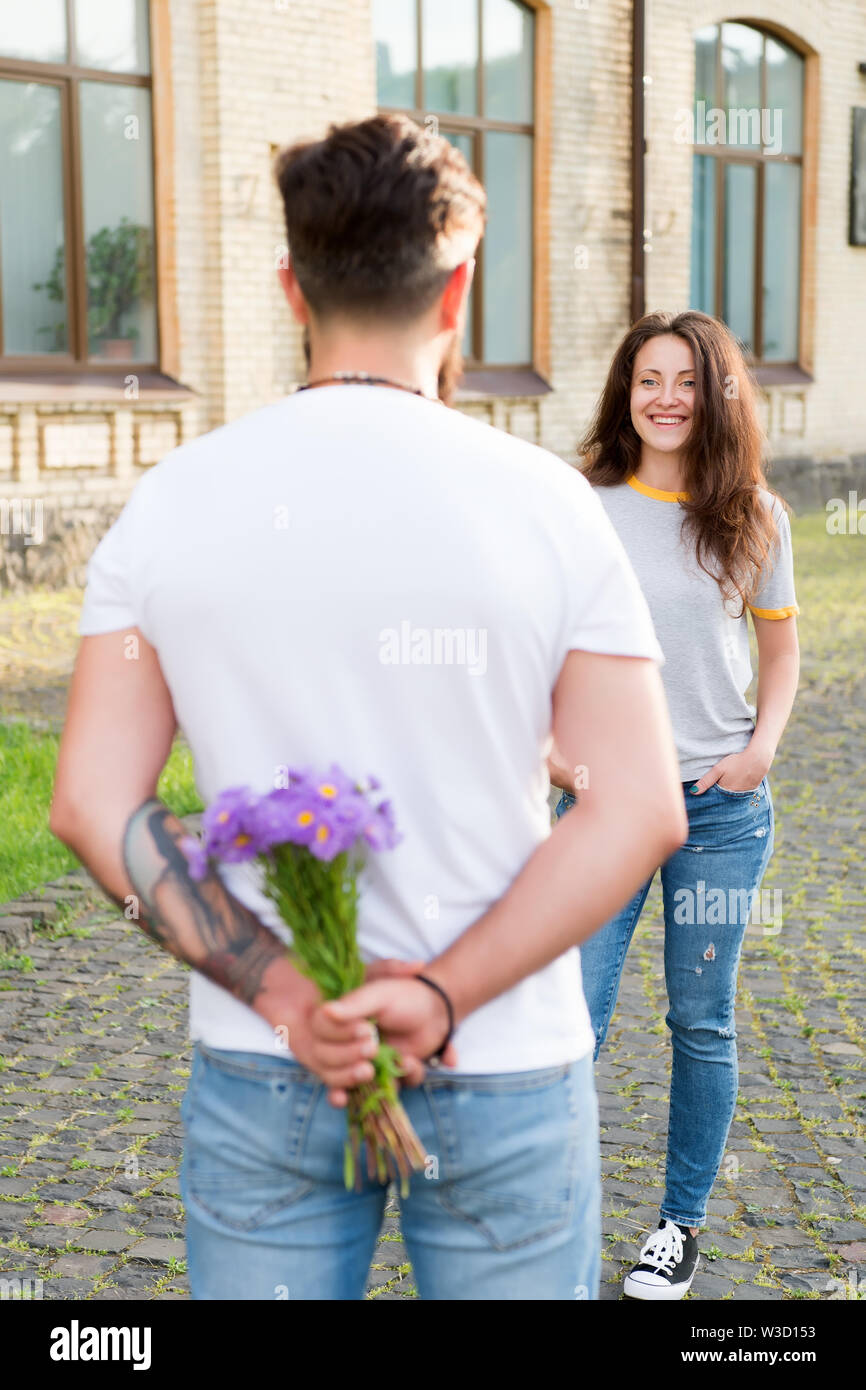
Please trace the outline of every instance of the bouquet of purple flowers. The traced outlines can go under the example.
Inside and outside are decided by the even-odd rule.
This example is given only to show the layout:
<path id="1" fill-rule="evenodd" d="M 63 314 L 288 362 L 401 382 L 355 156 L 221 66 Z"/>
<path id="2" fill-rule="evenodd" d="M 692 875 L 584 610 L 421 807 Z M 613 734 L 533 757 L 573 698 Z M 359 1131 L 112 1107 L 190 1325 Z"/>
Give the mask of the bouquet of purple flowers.
<path id="1" fill-rule="evenodd" d="M 336 999 L 362 985 L 365 970 L 357 946 L 358 880 L 366 851 L 392 849 L 400 840 L 389 801 L 374 803 L 371 796 L 381 785 L 373 778 L 360 785 L 333 764 L 324 777 L 307 770 L 288 770 L 287 785 L 260 795 L 245 787 L 225 789 L 208 808 L 202 818 L 203 842 L 190 837 L 182 843 L 194 878 L 203 878 L 211 864 L 257 860 L 263 869 L 265 891 L 291 932 L 290 954 L 297 968 L 317 985 L 325 999 Z M 398 1176 L 405 1191 L 411 1171 L 424 1165 L 425 1153 L 398 1097 L 399 1060 L 393 1048 L 381 1041 L 373 1063 L 375 1078 L 350 1090 L 344 1171 L 348 1189 L 360 1181 L 359 1159 L 364 1145 L 369 1173 L 383 1182 Z"/>

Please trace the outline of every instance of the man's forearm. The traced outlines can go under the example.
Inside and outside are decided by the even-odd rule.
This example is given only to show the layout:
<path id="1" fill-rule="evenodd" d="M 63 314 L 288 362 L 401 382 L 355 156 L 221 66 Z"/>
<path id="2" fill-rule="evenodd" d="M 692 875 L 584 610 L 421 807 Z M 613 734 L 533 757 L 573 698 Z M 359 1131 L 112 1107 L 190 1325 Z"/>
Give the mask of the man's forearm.
<path id="1" fill-rule="evenodd" d="M 200 883 L 193 879 L 180 843 L 189 832 L 164 804 L 153 798 L 137 809 L 129 818 L 120 846 L 115 847 L 112 836 L 103 831 L 100 839 L 85 833 L 81 842 L 72 845 L 98 882 L 150 938 L 173 955 L 196 969 L 276 1025 L 290 1022 L 286 1016 L 293 993 L 307 986 L 290 962 L 285 944 L 227 889 L 213 870 Z"/>

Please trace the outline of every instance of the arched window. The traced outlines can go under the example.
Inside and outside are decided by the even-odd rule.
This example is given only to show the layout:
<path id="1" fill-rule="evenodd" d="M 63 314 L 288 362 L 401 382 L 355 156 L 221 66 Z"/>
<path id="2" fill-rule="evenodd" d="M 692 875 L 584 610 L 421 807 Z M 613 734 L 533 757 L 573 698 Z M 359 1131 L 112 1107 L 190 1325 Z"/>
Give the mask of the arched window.
<path id="1" fill-rule="evenodd" d="M 477 262 L 463 350 L 467 365 L 528 367 L 533 359 L 533 217 L 534 201 L 535 13 L 518 0 L 372 0 L 379 109 L 403 111 L 421 124 L 432 124 L 459 148 L 488 190 L 488 224 Z"/>
<path id="2" fill-rule="evenodd" d="M 147 0 L 29 0 L 0 5 L 0 356 L 5 364 L 68 369 L 131 362 L 150 365 L 157 361 L 150 54 Z"/>
<path id="3" fill-rule="evenodd" d="M 778 37 L 741 23 L 727 22 L 702 28 L 696 36 L 693 209 L 691 267 L 691 306 L 722 318 L 741 341 L 754 364 L 797 364 L 800 356 L 801 245 L 804 82 L 804 58 Z"/>

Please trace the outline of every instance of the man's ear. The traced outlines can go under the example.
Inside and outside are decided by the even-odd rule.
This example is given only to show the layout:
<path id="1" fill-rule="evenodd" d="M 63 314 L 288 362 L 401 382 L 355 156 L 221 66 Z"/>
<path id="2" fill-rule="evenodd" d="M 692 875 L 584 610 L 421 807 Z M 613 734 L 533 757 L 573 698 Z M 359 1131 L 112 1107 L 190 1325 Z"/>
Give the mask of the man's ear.
<path id="1" fill-rule="evenodd" d="M 471 258 L 455 267 L 445 287 L 441 301 L 440 322 L 441 331 L 453 332 L 458 327 L 459 319 L 469 295 L 475 268 L 475 259 Z"/>
<path id="2" fill-rule="evenodd" d="M 293 315 L 297 322 L 303 325 L 308 324 L 310 317 L 309 308 L 299 285 L 291 260 L 285 266 L 280 264 L 277 269 L 277 274 L 283 291 L 290 306 Z"/>

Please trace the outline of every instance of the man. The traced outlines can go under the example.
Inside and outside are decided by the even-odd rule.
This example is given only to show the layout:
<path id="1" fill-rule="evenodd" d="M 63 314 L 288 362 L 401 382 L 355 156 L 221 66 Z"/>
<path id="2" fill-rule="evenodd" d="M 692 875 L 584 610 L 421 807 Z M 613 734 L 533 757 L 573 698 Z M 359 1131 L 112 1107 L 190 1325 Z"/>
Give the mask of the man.
<path id="1" fill-rule="evenodd" d="M 281 277 L 293 314 L 309 333 L 309 388 L 178 449 L 146 476 L 92 558 L 51 824 L 116 899 L 140 899 L 143 929 L 191 966 L 191 1031 L 197 1050 L 183 1110 L 187 1137 L 182 1175 L 192 1293 L 198 1298 L 360 1299 L 387 1195 L 377 1182 L 347 1193 L 342 1172 L 346 1090 L 371 1074 L 372 1020 L 403 1057 L 406 1107 L 429 1157 L 402 1206 L 402 1229 L 424 1299 L 594 1298 L 599 1266 L 599 1169 L 591 1036 L 575 945 L 611 916 L 684 836 L 684 812 L 648 613 L 621 547 L 587 483 L 558 458 L 451 411 L 436 397 L 454 382 L 476 248 L 483 229 L 484 194 L 458 151 L 402 117 L 376 117 L 283 152 L 278 168 L 292 261 Z M 371 977 L 354 995 L 326 1005 L 289 961 L 282 927 L 251 875 L 239 868 L 194 884 L 176 847 L 183 830 L 154 794 L 177 725 L 190 743 L 204 800 L 231 784 L 268 790 L 286 765 L 340 766 L 353 775 L 376 774 L 389 793 L 404 841 L 374 858 L 365 876 L 358 935 Z M 589 768 L 589 790 L 550 834 L 545 759 L 552 735 L 561 756 Z M 448 1072 L 424 1067 L 444 1046 Z"/>

